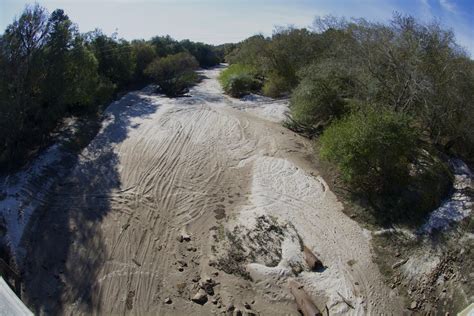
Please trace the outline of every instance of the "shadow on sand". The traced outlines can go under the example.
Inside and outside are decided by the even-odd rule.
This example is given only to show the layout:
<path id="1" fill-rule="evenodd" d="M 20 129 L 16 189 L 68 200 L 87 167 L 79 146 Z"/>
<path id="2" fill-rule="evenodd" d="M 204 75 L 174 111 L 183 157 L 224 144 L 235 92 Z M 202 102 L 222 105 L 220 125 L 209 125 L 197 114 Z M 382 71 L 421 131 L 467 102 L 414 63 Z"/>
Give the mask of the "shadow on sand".
<path id="1" fill-rule="evenodd" d="M 160 107 L 138 93 L 129 93 L 120 100 L 113 103 L 108 107 L 102 129 L 83 152 L 66 163 L 70 166 L 70 172 L 56 185 L 47 204 L 34 214 L 23 240 L 23 245 L 26 250 L 26 256 L 24 262 L 24 299 L 31 310 L 36 314 L 58 315 L 68 313 L 65 309 L 66 305 L 74 304 L 74 309 L 87 314 L 97 312 L 97 297 L 95 288 L 98 274 L 107 257 L 104 247 L 104 237 L 101 232 L 102 221 L 111 210 L 110 195 L 122 188 L 118 169 L 118 157 L 114 150 L 115 146 L 125 140 L 130 130 L 138 127 L 139 123 L 132 124 L 132 118 L 145 118 L 155 112 Z"/>

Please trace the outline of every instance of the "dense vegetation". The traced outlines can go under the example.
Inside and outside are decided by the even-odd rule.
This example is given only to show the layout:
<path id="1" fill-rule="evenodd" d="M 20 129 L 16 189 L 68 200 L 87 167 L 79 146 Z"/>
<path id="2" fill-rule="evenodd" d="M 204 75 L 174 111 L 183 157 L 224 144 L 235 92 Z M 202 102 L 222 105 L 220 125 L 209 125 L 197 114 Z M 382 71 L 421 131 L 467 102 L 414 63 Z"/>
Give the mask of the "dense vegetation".
<path id="1" fill-rule="evenodd" d="M 259 91 L 261 87 L 262 83 L 257 77 L 258 74 L 252 66 L 245 65 L 239 64 L 233 64 L 226 69 L 222 71 L 219 77 L 219 81 L 224 91 L 228 94 L 234 97 L 241 97 L 245 95 Z"/>
<path id="2" fill-rule="evenodd" d="M 422 24 L 411 17 L 396 14 L 389 24 L 372 23 L 362 19 L 349 21 L 330 17 L 316 19 L 312 30 L 291 28 L 279 29 L 269 38 L 259 35 L 251 37 L 236 45 L 225 57 L 235 69 L 253 69 L 245 75 L 264 81 L 261 93 L 273 97 L 290 96 L 291 119 L 288 123 L 289 127 L 317 139 L 322 157 L 335 164 L 349 191 L 369 199 L 374 209 L 422 213 L 436 206 L 449 188 L 450 176 L 444 163 L 446 154 L 460 156 L 469 163 L 474 163 L 474 133 L 471 127 L 474 120 L 474 63 L 463 49 L 456 44 L 453 33 L 440 27 L 438 23 Z M 236 96 L 252 92 L 245 87 L 241 92 L 231 91 Z"/>
<path id="3" fill-rule="evenodd" d="M 199 65 L 195 57 L 188 53 L 182 52 L 161 58 L 157 58 L 150 63 L 145 70 L 145 74 L 149 77 L 153 79 L 163 93 L 169 96 L 177 96 L 186 93 L 191 85 L 197 81 L 197 74 L 193 71 L 198 68 Z"/>
<path id="4" fill-rule="evenodd" d="M 148 41 L 142 40 L 129 41 L 118 39 L 116 35 L 108 36 L 98 30 L 84 34 L 79 33 L 77 27 L 62 10 L 56 10 L 50 14 L 43 8 L 37 5 L 27 7 L 21 15 L 11 24 L 0 37 L 0 171 L 21 165 L 39 149 L 46 145 L 65 117 L 76 116 L 96 115 L 118 92 L 156 82 L 166 94 L 175 95 L 185 92 L 187 88 L 195 79 L 191 71 L 199 67 L 209 67 L 219 63 L 223 55 L 224 47 L 218 49 L 212 46 L 187 40 L 177 41 L 169 37 L 155 37 Z"/>

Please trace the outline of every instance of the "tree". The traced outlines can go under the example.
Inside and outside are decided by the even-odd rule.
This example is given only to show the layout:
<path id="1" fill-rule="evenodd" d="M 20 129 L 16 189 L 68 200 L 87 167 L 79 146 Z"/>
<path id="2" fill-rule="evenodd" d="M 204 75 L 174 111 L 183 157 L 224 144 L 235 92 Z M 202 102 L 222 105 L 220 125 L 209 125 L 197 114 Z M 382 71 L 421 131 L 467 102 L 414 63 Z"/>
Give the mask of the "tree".
<path id="1" fill-rule="evenodd" d="M 134 81 L 144 83 L 147 81 L 147 77 L 145 76 L 144 71 L 149 64 L 155 59 L 157 55 L 155 49 L 153 45 L 145 41 L 141 40 L 136 40 L 131 42 L 133 54 L 135 61 L 135 68 Z"/>
<path id="2" fill-rule="evenodd" d="M 290 106 L 293 120 L 311 130 L 318 130 L 328 125 L 331 121 L 339 118 L 348 111 L 349 98 L 353 97 L 352 92 L 355 85 L 354 80 L 345 72 L 342 64 L 338 66 L 331 62 L 314 64 L 300 73 L 302 77 L 300 84 L 293 91 L 290 102 Z"/>
<path id="3" fill-rule="evenodd" d="M 49 18 L 50 29 L 44 51 L 44 55 L 46 67 L 45 72 L 45 78 L 42 89 L 42 105 L 44 109 L 41 113 L 43 116 L 42 120 L 44 125 L 49 125 L 45 129 L 50 129 L 56 125 L 58 119 L 62 117 L 67 109 L 66 105 L 68 96 L 66 92 L 67 88 L 72 83 L 66 77 L 69 71 L 71 64 L 69 59 L 70 51 L 73 45 L 74 38 L 77 34 L 77 30 L 63 10 L 58 9 L 53 12 Z"/>
<path id="4" fill-rule="evenodd" d="M 180 43 L 168 35 L 166 36 L 156 36 L 151 39 L 150 42 L 155 48 L 156 54 L 157 52 L 157 56 L 162 57 L 175 54 L 182 52 L 184 52 L 184 49 Z"/>
<path id="5" fill-rule="evenodd" d="M 1 51 L 3 63 L 2 72 L 3 100 L 0 115 L 3 120 L 3 127 L 9 132 L 0 134 L 0 156 L 5 164 L 11 165 L 16 162 L 15 158 L 21 157 L 25 152 L 28 143 L 42 141 L 45 134 L 37 124 L 37 115 L 40 111 L 41 85 L 44 78 L 44 61 L 42 51 L 45 45 L 49 29 L 48 17 L 45 9 L 37 5 L 27 6 L 20 17 L 7 27 L 1 41 Z"/>
<path id="6" fill-rule="evenodd" d="M 233 64 L 219 74 L 219 81 L 225 92 L 231 96 L 236 97 L 241 97 L 248 94 L 258 92 L 261 87 L 261 82 L 258 78 L 258 75 L 254 68 L 250 66 L 238 64 Z"/>
<path id="7" fill-rule="evenodd" d="M 417 132 L 411 127 L 409 118 L 405 115 L 391 111 L 370 108 L 364 111 L 355 112 L 328 127 L 324 132 L 321 138 L 321 156 L 337 165 L 343 178 L 354 191 L 365 194 L 370 198 L 374 198 L 377 194 L 386 194 L 397 189 L 406 184 L 409 177 L 409 164 L 416 156 L 417 148 L 416 144 L 417 138 Z"/>
<path id="8" fill-rule="evenodd" d="M 198 42 L 196 43 L 188 40 L 184 40 L 180 42 L 181 46 L 192 55 L 194 56 L 199 63 L 200 67 L 204 68 L 208 68 L 217 65 L 220 61 L 220 60 L 213 46 Z"/>
<path id="9" fill-rule="evenodd" d="M 178 96 L 187 92 L 189 87 L 197 81 L 197 76 L 194 71 L 198 68 L 199 64 L 193 56 L 188 53 L 180 53 L 161 58 L 156 59 L 146 68 L 145 72 L 159 87 L 160 91 L 164 93 L 168 96 Z"/>
<path id="10" fill-rule="evenodd" d="M 135 62 L 132 50 L 132 46 L 126 40 L 117 40 L 115 36 L 111 37 L 106 36 L 101 31 L 97 30 L 86 35 L 86 37 L 93 52 L 99 63 L 98 70 L 100 75 L 113 84 L 117 86 L 118 89 L 122 89 L 131 83 L 135 70 Z"/>

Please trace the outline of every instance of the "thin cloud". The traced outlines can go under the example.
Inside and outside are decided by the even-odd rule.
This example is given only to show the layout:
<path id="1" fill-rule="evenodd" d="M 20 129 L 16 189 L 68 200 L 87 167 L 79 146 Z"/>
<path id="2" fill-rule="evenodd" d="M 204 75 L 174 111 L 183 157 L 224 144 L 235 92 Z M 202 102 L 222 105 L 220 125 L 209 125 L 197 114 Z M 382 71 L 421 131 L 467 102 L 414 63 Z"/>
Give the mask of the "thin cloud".
<path id="1" fill-rule="evenodd" d="M 427 20 L 431 19 L 433 15 L 431 6 L 428 1 L 429 0 L 419 0 L 420 4 L 420 14 L 422 19 Z"/>
<path id="2" fill-rule="evenodd" d="M 447 0 L 439 0 L 439 3 L 442 8 L 452 13 L 456 13 L 456 9 L 455 5 Z"/>

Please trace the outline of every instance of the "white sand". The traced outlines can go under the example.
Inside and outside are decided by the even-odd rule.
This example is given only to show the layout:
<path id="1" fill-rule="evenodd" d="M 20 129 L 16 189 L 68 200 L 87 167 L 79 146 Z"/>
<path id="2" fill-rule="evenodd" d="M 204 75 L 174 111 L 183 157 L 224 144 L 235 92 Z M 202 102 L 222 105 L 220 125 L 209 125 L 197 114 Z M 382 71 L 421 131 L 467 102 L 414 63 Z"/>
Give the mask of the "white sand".
<path id="1" fill-rule="evenodd" d="M 208 78 L 191 90 L 191 97 L 170 99 L 144 91 L 131 93 L 109 107 L 102 130 L 83 152 L 81 159 L 56 190 L 52 205 L 36 222 L 26 242 L 29 260 L 25 274 L 28 305 L 37 313 L 94 314 L 177 315 L 218 313 L 231 303 L 242 310 L 244 301 L 256 300 L 252 308 L 263 315 L 298 314 L 286 285 L 287 278 L 293 276 L 289 266 L 302 260 L 297 241 L 298 233 L 306 245 L 318 253 L 328 267 L 323 273 L 303 272 L 297 277 L 322 310 L 326 304 L 332 313 L 373 314 L 401 314 L 401 302 L 382 282 L 382 277 L 373 262 L 369 240 L 360 227 L 341 212 L 342 207 L 321 177 L 309 175 L 318 173 L 307 159 L 311 152 L 311 145 L 307 140 L 275 123 L 284 117 L 287 101 L 272 101 L 267 99 L 256 102 L 235 100 L 223 95 L 216 79 L 220 69 L 201 71 Z M 213 247 L 218 245 L 214 238 L 221 227 L 230 229 L 237 224 L 251 226 L 258 214 L 274 215 L 278 221 L 292 223 L 295 229 L 286 231 L 282 247 L 283 258 L 279 265 L 273 268 L 254 263 L 249 266 L 254 282 L 218 271 L 209 262 L 215 258 Z M 189 300 L 198 290 L 197 282 L 190 281 L 197 276 L 203 278 L 211 275 L 219 284 L 214 289 L 220 303 L 199 305 Z M 356 309 L 350 309 L 342 302 L 337 292 L 351 300 Z M 184 231 L 191 235 L 191 242 L 178 242 Z M 165 298 L 171 298 L 173 304 L 164 304 Z"/>

